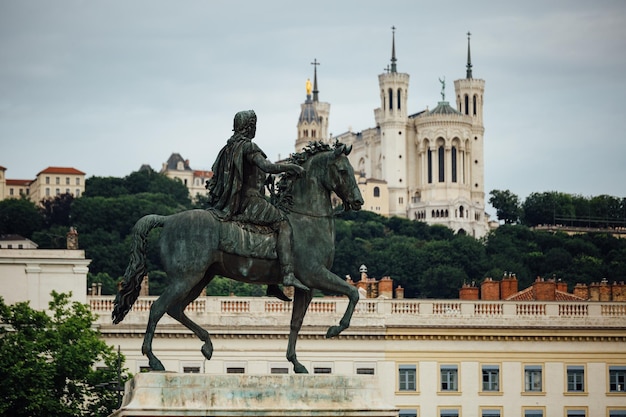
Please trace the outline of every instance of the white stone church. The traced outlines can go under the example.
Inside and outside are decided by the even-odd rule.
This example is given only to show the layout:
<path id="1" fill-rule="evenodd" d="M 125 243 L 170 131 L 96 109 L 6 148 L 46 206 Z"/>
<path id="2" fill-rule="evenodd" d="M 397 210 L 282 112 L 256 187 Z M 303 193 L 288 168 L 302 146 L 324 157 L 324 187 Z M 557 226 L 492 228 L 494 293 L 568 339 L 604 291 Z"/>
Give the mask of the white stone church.
<path id="1" fill-rule="evenodd" d="M 316 61 L 313 86 L 307 81 L 307 99 L 301 106 L 295 150 L 300 151 L 311 140 L 333 141 L 337 140 L 354 146 L 349 158 L 357 173 L 365 201 L 364 209 L 383 215 L 403 217 L 428 223 L 445 225 L 458 233 L 464 233 L 479 238 L 487 234 L 488 219 L 485 213 L 483 100 L 485 81 L 473 78 L 469 37 L 468 42 L 466 77 L 454 81 L 456 107 L 452 107 L 445 99 L 445 80 L 442 80 L 442 99 L 432 110 L 426 109 L 412 114 L 407 107 L 410 74 L 398 72 L 394 34 L 392 41 L 391 63 L 386 72 L 378 76 L 379 82 L 380 107 L 374 110 L 376 126 L 359 132 L 347 132 L 331 138 L 327 130 L 331 104 L 319 101 Z"/>

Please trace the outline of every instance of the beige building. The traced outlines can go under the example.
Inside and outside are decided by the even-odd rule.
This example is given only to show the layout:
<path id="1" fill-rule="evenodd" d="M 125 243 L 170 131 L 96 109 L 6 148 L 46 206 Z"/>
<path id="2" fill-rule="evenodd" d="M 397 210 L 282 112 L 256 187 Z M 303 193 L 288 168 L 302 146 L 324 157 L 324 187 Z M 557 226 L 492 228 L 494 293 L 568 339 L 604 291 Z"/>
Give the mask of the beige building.
<path id="1" fill-rule="evenodd" d="M 53 198 L 59 195 L 68 193 L 77 198 L 83 195 L 85 188 L 85 173 L 72 167 L 49 167 L 39 172 L 34 180 L 12 179 L 6 179 L 6 168 L 0 166 L 0 199 L 13 198 L 20 198 L 20 196 L 27 196 L 32 202 L 39 203 L 41 200 Z"/>
<path id="2" fill-rule="evenodd" d="M 378 76 L 380 107 L 374 110 L 376 126 L 359 132 L 350 131 L 334 137 L 327 136 L 330 104 L 318 102 L 316 72 L 313 95 L 307 90 L 307 99 L 302 106 L 298 126 L 297 151 L 310 140 L 339 141 L 354 146 L 349 159 L 357 172 L 369 181 L 384 181 L 387 188 L 388 211 L 379 214 L 403 217 L 428 223 L 445 225 L 457 232 L 482 237 L 488 232 L 488 219 L 485 213 L 484 174 L 484 139 L 483 108 L 484 80 L 473 78 L 469 40 L 465 78 L 454 81 L 454 108 L 445 99 L 445 79 L 439 80 L 442 84 L 442 99 L 432 110 L 426 109 L 413 113 L 408 111 L 409 74 L 398 72 L 394 33 L 390 66 L 386 72 Z M 364 208 L 381 207 L 366 196 Z"/>
<path id="3" fill-rule="evenodd" d="M 204 196 L 207 195 L 206 183 L 213 175 L 212 171 L 194 170 L 190 167 L 188 158 L 187 160 L 183 159 L 181 155 L 177 153 L 173 153 L 165 163 L 163 163 L 162 168 L 160 172 L 170 178 L 179 180 L 188 188 L 191 199 L 196 199 L 198 195 Z"/>

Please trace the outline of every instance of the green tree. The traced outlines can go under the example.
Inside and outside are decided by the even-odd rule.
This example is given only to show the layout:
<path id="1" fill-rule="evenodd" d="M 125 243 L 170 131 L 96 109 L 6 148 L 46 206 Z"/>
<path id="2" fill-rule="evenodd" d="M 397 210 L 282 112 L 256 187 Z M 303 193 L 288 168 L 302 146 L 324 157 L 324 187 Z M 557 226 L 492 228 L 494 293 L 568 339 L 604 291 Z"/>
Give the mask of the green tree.
<path id="1" fill-rule="evenodd" d="M 0 201 L 0 234 L 16 234 L 26 238 L 31 238 L 34 232 L 40 230 L 43 224 L 41 215 L 36 205 L 28 199 L 23 197 L 19 199 L 7 199 Z"/>
<path id="2" fill-rule="evenodd" d="M 45 199 L 40 202 L 42 215 L 45 227 L 48 228 L 52 226 L 71 226 L 71 207 L 74 197 L 68 193 L 58 195 L 51 199 Z"/>
<path id="3" fill-rule="evenodd" d="M 488 201 L 496 210 L 496 215 L 498 219 L 504 221 L 505 224 L 513 224 L 518 222 L 521 212 L 519 197 L 508 190 L 492 190 L 490 193 L 490 197 Z"/>
<path id="4" fill-rule="evenodd" d="M 0 296 L 0 393 L 0 416 L 31 417 L 108 416 L 117 405 L 117 393 L 102 387 L 117 378 L 118 355 L 100 337 L 98 332 L 92 328 L 94 317 L 87 306 L 76 302 L 70 304 L 70 295 L 53 292 L 48 313 L 34 310 L 25 301 L 8 306 Z M 123 374 L 124 379 L 128 379 L 128 373 Z"/>
<path id="5" fill-rule="evenodd" d="M 545 224 L 567 224 L 575 218 L 575 208 L 574 201 L 571 195 L 564 193 L 553 191 L 552 192 L 532 193 L 528 196 L 522 205 L 523 223 L 529 227 Z"/>

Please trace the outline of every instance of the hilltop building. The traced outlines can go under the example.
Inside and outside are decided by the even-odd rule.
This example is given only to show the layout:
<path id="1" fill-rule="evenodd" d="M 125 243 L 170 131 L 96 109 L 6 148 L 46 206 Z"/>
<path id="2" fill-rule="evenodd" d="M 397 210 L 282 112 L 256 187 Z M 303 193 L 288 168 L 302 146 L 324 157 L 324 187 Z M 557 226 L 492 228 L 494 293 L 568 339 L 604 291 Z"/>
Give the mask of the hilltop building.
<path id="1" fill-rule="evenodd" d="M 170 178 L 179 180 L 188 188 L 190 197 L 195 200 L 198 194 L 202 195 L 206 195 L 207 193 L 205 186 L 206 181 L 213 177 L 212 171 L 195 170 L 190 167 L 188 159 L 184 159 L 179 153 L 172 153 L 166 162 L 163 163 L 162 168 L 160 172 Z"/>
<path id="2" fill-rule="evenodd" d="M 392 39 L 391 62 L 386 72 L 378 76 L 380 107 L 374 110 L 376 126 L 359 132 L 350 131 L 334 137 L 328 136 L 328 123 L 330 104 L 319 101 L 316 66 L 313 87 L 307 81 L 307 94 L 305 103 L 301 105 L 296 146 L 298 151 L 312 139 L 332 142 L 336 139 L 353 147 L 349 158 L 365 191 L 363 208 L 383 215 L 403 217 L 432 224 L 443 224 L 458 233 L 465 233 L 478 238 L 487 234 L 488 219 L 485 213 L 483 100 L 485 80 L 473 78 L 469 34 L 465 77 L 454 81 L 456 106 L 452 107 L 445 98 L 445 78 L 442 82 L 441 100 L 433 109 L 410 113 L 407 106 L 409 94 L 409 74 L 398 71 L 394 31 Z"/>
<path id="3" fill-rule="evenodd" d="M 45 199 L 50 199 L 62 194 L 70 194 L 76 198 L 80 197 L 84 193 L 85 187 L 85 173 L 72 167 L 49 167 L 39 172 L 34 180 L 26 179 L 10 179 L 6 178 L 6 168 L 0 166 L 0 200 L 10 198 L 18 198 L 24 196 L 37 203 Z"/>

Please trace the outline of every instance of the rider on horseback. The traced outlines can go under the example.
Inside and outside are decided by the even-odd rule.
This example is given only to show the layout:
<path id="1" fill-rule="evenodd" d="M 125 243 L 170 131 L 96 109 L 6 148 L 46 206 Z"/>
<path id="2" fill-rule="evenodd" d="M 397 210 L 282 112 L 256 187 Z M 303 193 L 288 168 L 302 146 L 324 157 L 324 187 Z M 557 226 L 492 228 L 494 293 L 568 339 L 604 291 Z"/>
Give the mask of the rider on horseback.
<path id="1" fill-rule="evenodd" d="M 264 198 L 264 188 L 267 174 L 275 174 L 287 172 L 299 175 L 304 174 L 304 168 L 295 164 L 275 164 L 270 162 L 263 151 L 251 140 L 255 137 L 257 117 L 253 110 L 238 112 L 234 118 L 234 133 L 219 153 L 212 168 L 213 176 L 207 183 L 206 187 L 209 191 L 209 206 L 223 214 L 223 221 L 231 220 L 263 226 L 270 226 L 277 234 L 277 244 L 276 249 L 283 276 L 283 285 L 296 287 L 308 291 L 308 287 L 295 277 L 292 253 L 292 229 L 285 215 Z M 268 295 L 277 295 L 276 290 L 281 291 L 273 286 L 268 286 Z"/>

